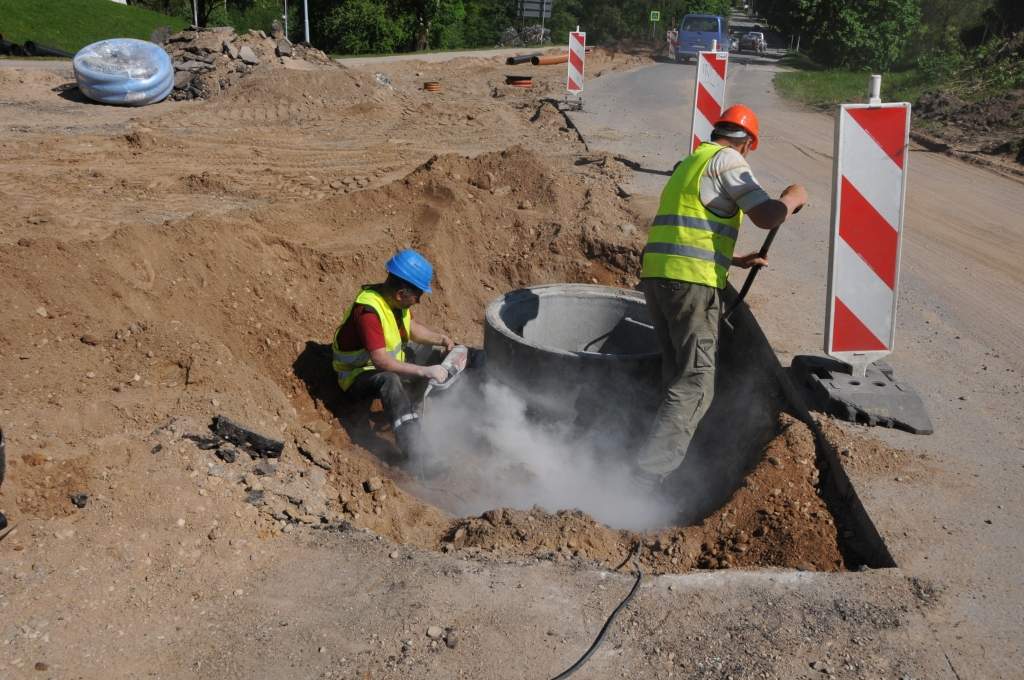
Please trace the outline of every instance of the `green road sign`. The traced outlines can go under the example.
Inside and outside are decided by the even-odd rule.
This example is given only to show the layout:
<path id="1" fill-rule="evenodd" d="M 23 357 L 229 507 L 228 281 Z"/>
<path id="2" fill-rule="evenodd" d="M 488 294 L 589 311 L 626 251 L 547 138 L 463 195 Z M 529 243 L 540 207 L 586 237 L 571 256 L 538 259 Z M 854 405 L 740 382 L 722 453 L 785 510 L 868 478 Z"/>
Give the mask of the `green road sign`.
<path id="1" fill-rule="evenodd" d="M 656 22 L 660 21 L 660 11 L 655 10 L 650 12 L 650 21 L 652 22 Z"/>

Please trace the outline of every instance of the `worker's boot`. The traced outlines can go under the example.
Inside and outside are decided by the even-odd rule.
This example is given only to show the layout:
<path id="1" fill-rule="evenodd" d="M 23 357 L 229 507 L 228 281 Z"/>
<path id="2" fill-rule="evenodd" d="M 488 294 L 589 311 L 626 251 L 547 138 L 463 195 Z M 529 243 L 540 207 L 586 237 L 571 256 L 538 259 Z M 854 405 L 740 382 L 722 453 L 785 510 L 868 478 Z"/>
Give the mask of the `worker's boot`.
<path id="1" fill-rule="evenodd" d="M 427 460 L 427 453 L 423 433 L 418 417 L 402 423 L 395 431 L 396 442 L 405 459 L 405 463 L 411 463 L 415 465 L 421 465 Z"/>

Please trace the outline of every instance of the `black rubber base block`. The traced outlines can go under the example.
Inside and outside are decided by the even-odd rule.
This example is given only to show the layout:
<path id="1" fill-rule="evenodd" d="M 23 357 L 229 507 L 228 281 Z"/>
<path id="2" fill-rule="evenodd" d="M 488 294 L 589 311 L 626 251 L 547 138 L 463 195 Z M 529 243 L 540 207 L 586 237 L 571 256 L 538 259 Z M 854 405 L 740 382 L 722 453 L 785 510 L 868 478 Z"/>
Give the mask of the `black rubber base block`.
<path id="1" fill-rule="evenodd" d="M 795 383 L 804 390 L 810 408 L 847 421 L 898 429 L 917 434 L 932 434 L 933 427 L 922 400 L 912 387 L 895 379 L 892 368 L 883 362 L 876 362 L 868 367 L 865 377 L 852 376 L 847 365 L 831 358 L 811 356 L 797 356 L 793 360 L 790 370 Z"/>

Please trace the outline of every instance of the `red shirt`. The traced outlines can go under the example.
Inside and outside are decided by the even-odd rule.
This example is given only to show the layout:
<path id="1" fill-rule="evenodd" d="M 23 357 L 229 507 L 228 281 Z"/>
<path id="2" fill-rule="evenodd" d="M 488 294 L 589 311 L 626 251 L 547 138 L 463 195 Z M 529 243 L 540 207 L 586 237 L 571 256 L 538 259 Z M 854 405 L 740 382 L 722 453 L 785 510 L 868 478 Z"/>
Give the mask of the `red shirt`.
<path id="1" fill-rule="evenodd" d="M 386 349 L 384 330 L 376 311 L 370 306 L 357 304 L 341 328 L 338 337 L 339 350 L 343 352 L 354 351 L 364 349 L 370 353 L 378 349 Z M 395 320 L 401 336 L 403 344 L 408 341 L 405 330 L 396 314 Z"/>

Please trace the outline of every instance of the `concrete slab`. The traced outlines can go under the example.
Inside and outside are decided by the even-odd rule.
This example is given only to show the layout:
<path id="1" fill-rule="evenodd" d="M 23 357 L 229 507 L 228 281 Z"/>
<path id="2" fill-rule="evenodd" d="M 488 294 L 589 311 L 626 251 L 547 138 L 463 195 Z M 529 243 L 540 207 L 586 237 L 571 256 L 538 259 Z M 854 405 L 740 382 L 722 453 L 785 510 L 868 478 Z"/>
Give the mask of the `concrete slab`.
<path id="1" fill-rule="evenodd" d="M 883 361 L 868 365 L 865 377 L 853 376 L 845 364 L 827 357 L 802 355 L 794 357 L 790 368 L 794 382 L 805 391 L 810 408 L 852 422 L 899 429 L 916 434 L 932 434 L 934 429 L 921 398 L 913 387 L 896 379 L 892 368 Z"/>

